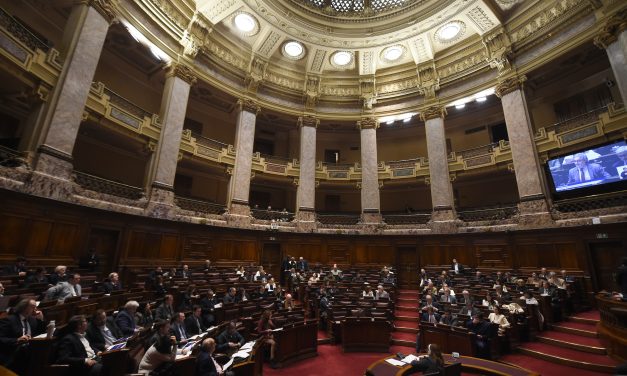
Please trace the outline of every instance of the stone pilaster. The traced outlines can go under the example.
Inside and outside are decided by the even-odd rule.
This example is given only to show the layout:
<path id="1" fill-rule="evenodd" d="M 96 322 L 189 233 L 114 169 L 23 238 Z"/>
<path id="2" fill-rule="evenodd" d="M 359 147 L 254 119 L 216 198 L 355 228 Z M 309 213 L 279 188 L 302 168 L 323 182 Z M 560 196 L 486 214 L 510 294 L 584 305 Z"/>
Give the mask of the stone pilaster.
<path id="1" fill-rule="evenodd" d="M 162 127 L 158 143 L 152 157 L 154 159 L 150 165 L 148 180 L 151 184 L 150 201 L 171 206 L 174 200 L 174 180 L 176 172 L 181 138 L 187 108 L 190 89 L 196 79 L 189 68 L 179 63 L 172 63 L 167 67 L 166 80 L 161 104 L 160 115 Z"/>
<path id="2" fill-rule="evenodd" d="M 455 222 L 457 218 L 455 210 L 451 184 L 449 174 L 447 149 L 446 148 L 446 139 L 444 127 L 444 118 L 447 113 L 445 107 L 439 106 L 431 106 L 420 111 L 420 117 L 425 123 L 426 139 L 427 143 L 430 177 L 430 185 L 432 205 L 433 209 L 431 221 L 431 225 L 433 229 L 439 232 L 443 231 L 442 227 L 456 226 Z"/>
<path id="3" fill-rule="evenodd" d="M 83 112 L 108 29 L 114 17 L 110 1 L 104 0 L 80 2 L 73 7 L 65 30 L 63 47 L 64 65 L 41 118 L 41 123 L 33 128 L 40 134 L 31 134 L 31 139 L 40 142 L 33 163 L 33 172 L 28 190 L 32 194 L 49 196 L 60 199 L 67 198 L 71 195 L 72 153 L 80 125 L 83 119 Z"/>
<path id="4" fill-rule="evenodd" d="M 249 196 L 252 162 L 252 158 L 256 120 L 256 116 L 260 109 L 257 103 L 249 99 L 242 99 L 238 101 L 238 111 L 236 129 L 235 145 L 236 154 L 235 163 L 229 184 L 228 204 L 229 208 L 229 215 L 250 217 Z"/>
<path id="5" fill-rule="evenodd" d="M 609 19 L 597 35 L 594 40 L 595 45 L 606 50 L 623 103 L 627 103 L 627 16 L 626 18 L 627 11 L 623 11 Z"/>
<path id="6" fill-rule="evenodd" d="M 361 188 L 361 197 L 362 223 L 366 224 L 371 223 L 382 223 L 382 218 L 380 212 L 380 202 L 378 176 L 377 144 L 376 135 L 376 130 L 379 125 L 378 120 L 372 116 L 358 121 L 357 125 L 360 130 L 361 148 L 361 171 L 362 175 Z"/>
<path id="7" fill-rule="evenodd" d="M 533 136 L 533 130 L 523 90 L 524 77 L 511 77 L 500 82 L 495 89 L 496 95 L 501 98 L 509 140 L 520 200 L 519 207 L 520 211 L 519 222 L 523 225 L 530 225 L 546 223 L 551 221 L 543 186 L 540 166 Z"/>
<path id="8" fill-rule="evenodd" d="M 315 159 L 316 155 L 316 129 L 319 124 L 319 119 L 309 116 L 304 116 L 298 118 L 298 123 L 300 130 L 300 154 L 299 161 L 300 169 L 297 193 L 297 207 L 296 209 L 298 222 L 315 224 L 315 179 L 316 163 Z"/>

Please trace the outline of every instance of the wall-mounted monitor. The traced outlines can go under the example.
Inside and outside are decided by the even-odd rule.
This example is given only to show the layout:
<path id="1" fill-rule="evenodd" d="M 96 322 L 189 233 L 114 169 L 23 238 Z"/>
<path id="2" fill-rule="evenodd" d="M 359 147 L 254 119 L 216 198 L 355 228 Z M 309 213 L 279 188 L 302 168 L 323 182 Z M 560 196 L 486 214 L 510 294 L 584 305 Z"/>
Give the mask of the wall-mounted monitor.
<path id="1" fill-rule="evenodd" d="M 556 198 L 567 198 L 627 189 L 627 141 L 621 140 L 584 149 L 547 160 L 546 168 L 549 178 L 549 183 Z"/>

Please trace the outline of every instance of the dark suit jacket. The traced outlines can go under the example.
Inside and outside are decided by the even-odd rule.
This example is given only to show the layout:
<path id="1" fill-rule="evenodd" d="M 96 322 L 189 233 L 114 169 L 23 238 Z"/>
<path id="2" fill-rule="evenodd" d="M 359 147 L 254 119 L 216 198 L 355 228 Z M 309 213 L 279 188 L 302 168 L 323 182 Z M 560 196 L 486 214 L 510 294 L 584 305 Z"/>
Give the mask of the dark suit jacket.
<path id="1" fill-rule="evenodd" d="M 88 326 L 86 333 L 86 337 L 89 342 L 91 346 L 96 352 L 101 351 L 105 351 L 106 349 L 104 336 L 98 327 L 92 322 Z M 122 338 L 123 336 L 121 331 L 115 323 L 111 320 L 107 318 L 106 326 L 110 330 L 112 335 L 117 339 Z"/>
<path id="2" fill-rule="evenodd" d="M 231 303 L 235 303 L 236 301 L 236 297 L 231 295 L 227 293 L 224 297 L 223 299 L 223 303 L 227 304 Z"/>
<path id="3" fill-rule="evenodd" d="M 425 321 L 428 322 L 429 320 L 429 314 L 425 312 L 421 316 L 421 321 Z M 437 323 L 439 323 L 440 317 L 440 315 L 436 313 L 434 313 L 435 321 Z"/>
<path id="4" fill-rule="evenodd" d="M 176 338 L 177 343 L 188 339 L 189 335 L 186 330 L 185 327 L 184 323 L 181 324 L 177 323 L 173 323 L 170 330 L 171 334 L 175 336 Z M 184 339 L 182 335 L 181 334 L 181 330 L 182 330 L 185 337 Z"/>
<path id="5" fill-rule="evenodd" d="M 104 292 L 108 294 L 109 294 L 114 291 L 118 291 L 122 290 L 122 286 L 120 282 L 114 285 L 112 282 L 104 282 L 103 284 Z"/>
<path id="6" fill-rule="evenodd" d="M 235 333 L 229 334 L 228 330 L 224 330 L 217 338 L 217 351 L 224 352 L 229 349 L 228 342 L 238 343 L 242 346 L 245 342 L 245 340 L 238 331 L 233 332 Z"/>
<path id="7" fill-rule="evenodd" d="M 133 335 L 136 327 L 134 318 L 125 310 L 120 310 L 115 319 L 115 322 L 123 335 L 128 336 Z"/>
<path id="8" fill-rule="evenodd" d="M 203 319 L 202 317 L 198 318 L 198 324 L 196 321 L 193 315 L 193 314 L 186 318 L 184 322 L 185 326 L 188 336 L 198 335 L 199 334 L 203 333 L 207 329 L 203 324 Z"/>
<path id="9" fill-rule="evenodd" d="M 304 259 L 301 263 L 300 259 L 298 262 L 297 260 L 297 268 L 301 270 L 308 270 L 308 262 L 305 260 Z"/>
<path id="10" fill-rule="evenodd" d="M 89 372 L 89 367 L 86 366 L 85 361 L 87 354 L 85 348 L 76 333 L 70 333 L 61 339 L 58 345 L 57 352 L 57 357 L 56 364 L 66 364 L 70 365 L 70 375 L 87 375 Z"/>
<path id="11" fill-rule="evenodd" d="M 462 273 L 464 268 L 462 264 L 458 262 L 457 264 L 458 266 L 458 273 Z M 455 264 L 451 264 L 450 270 L 455 270 Z"/>
<path id="12" fill-rule="evenodd" d="M 17 347 L 17 339 L 23 335 L 23 327 L 18 314 L 12 314 L 0 321 L 0 361 L 4 364 L 11 358 Z M 27 320 L 31 328 L 31 334 L 33 337 L 45 332 L 45 323 L 33 317 L 29 317 Z"/>
<path id="13" fill-rule="evenodd" d="M 201 350 L 197 356 L 196 365 L 196 371 L 195 376 L 217 376 L 218 374 L 211 356 L 207 351 Z"/>
<path id="14" fill-rule="evenodd" d="M 590 180 L 595 180 L 605 178 L 609 178 L 610 176 L 600 165 L 593 163 L 588 163 L 587 166 L 588 172 L 590 176 Z M 567 184 L 576 184 L 584 182 L 580 180 L 579 169 L 576 167 L 574 167 L 569 170 L 569 178 Z"/>
<path id="15" fill-rule="evenodd" d="M 174 310 L 173 307 L 164 305 L 165 304 L 161 304 L 155 311 L 155 318 L 158 319 L 170 320 L 174 314 Z"/>
<path id="16" fill-rule="evenodd" d="M 429 373 L 440 372 L 442 375 L 443 368 L 439 367 L 430 357 L 425 357 L 418 361 L 416 360 L 412 361 L 411 364 L 412 368 L 411 369 L 412 373 L 417 372 Z"/>

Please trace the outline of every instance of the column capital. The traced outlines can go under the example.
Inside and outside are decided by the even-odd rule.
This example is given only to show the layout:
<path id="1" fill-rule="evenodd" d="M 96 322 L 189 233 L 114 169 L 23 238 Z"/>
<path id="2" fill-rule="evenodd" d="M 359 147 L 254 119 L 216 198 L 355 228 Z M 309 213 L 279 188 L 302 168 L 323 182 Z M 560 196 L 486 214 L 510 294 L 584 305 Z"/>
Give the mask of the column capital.
<path id="1" fill-rule="evenodd" d="M 596 46 L 601 49 L 607 49 L 608 46 L 617 41 L 618 37 L 623 31 L 627 30 L 627 21 L 626 17 L 627 11 L 623 11 L 616 14 L 607 20 L 604 26 L 600 29 L 598 33 L 595 37 L 593 41 Z"/>
<path id="2" fill-rule="evenodd" d="M 500 98 L 504 97 L 503 96 L 516 90 L 521 90 L 525 81 L 526 81 L 526 76 L 513 76 L 500 81 L 495 88 L 495 94 Z"/>
<path id="3" fill-rule="evenodd" d="M 362 120 L 357 121 L 356 125 L 360 130 L 367 129 L 377 129 L 379 126 L 379 121 L 374 117 L 367 117 L 365 118 L 360 119 Z"/>
<path id="4" fill-rule="evenodd" d="M 185 65 L 181 63 L 176 63 L 174 62 L 167 65 L 166 70 L 167 68 L 166 77 L 177 77 L 188 83 L 191 87 L 197 82 L 197 78 L 191 69 Z"/>
<path id="5" fill-rule="evenodd" d="M 431 106 L 424 109 L 420 110 L 419 115 L 421 120 L 425 122 L 428 120 L 434 119 L 436 118 L 440 118 L 444 119 L 447 114 L 447 112 L 446 107 L 442 106 Z"/>
<path id="6" fill-rule="evenodd" d="M 107 20 L 110 24 L 114 23 L 117 17 L 115 10 L 115 4 L 118 0 L 79 0 L 74 3 L 77 4 L 86 4 L 92 7 Z"/>
<path id="7" fill-rule="evenodd" d="M 242 98 L 237 101 L 237 105 L 240 111 L 247 111 L 255 114 L 256 115 L 260 112 L 261 108 L 256 101 L 246 98 Z"/>
<path id="8" fill-rule="evenodd" d="M 317 128 L 320 122 L 320 121 L 317 117 L 305 115 L 298 118 L 298 126 L 301 127 L 310 127 Z"/>

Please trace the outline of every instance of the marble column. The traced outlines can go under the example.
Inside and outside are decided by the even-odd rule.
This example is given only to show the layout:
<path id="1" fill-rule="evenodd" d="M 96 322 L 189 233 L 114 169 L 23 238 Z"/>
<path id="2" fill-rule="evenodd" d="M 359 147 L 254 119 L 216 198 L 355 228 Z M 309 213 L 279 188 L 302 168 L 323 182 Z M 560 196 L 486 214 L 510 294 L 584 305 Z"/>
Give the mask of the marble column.
<path id="1" fill-rule="evenodd" d="M 192 85 L 197 81 L 189 67 L 178 63 L 171 63 L 167 68 L 166 78 L 160 111 L 160 117 L 162 124 L 159 139 L 150 165 L 149 180 L 151 184 L 150 201 L 173 205 L 174 195 L 174 182 L 177 166 L 182 132 L 186 114 L 190 89 Z"/>
<path id="2" fill-rule="evenodd" d="M 297 220 L 300 222 L 306 222 L 315 223 L 315 183 L 316 161 L 316 129 L 319 124 L 319 119 L 309 116 L 304 116 L 298 118 L 298 123 L 300 130 L 300 149 L 299 164 L 300 168 L 298 189 L 297 192 Z"/>
<path id="3" fill-rule="evenodd" d="M 73 8 L 65 31 L 64 44 L 62 51 L 64 58 L 64 64 L 58 80 L 53 90 L 46 108 L 42 126 L 37 127 L 41 133 L 39 138 L 42 142 L 38 149 L 38 154 L 35 159 L 33 168 L 36 174 L 43 175 L 56 179 L 69 180 L 73 169 L 72 162 L 72 154 L 74 145 L 82 119 L 86 102 L 108 29 L 115 17 L 109 0 L 78 2 Z"/>
<path id="4" fill-rule="evenodd" d="M 540 165 L 533 135 L 533 129 L 522 85 L 526 77 L 511 77 L 501 81 L 495 89 L 496 95 L 501 98 L 505 121 L 510 145 L 520 201 L 519 206 L 521 222 L 538 220 L 525 217 L 529 215 L 534 216 L 541 215 L 545 217 L 550 217 L 544 191 Z"/>
<path id="5" fill-rule="evenodd" d="M 377 147 L 376 130 L 379 126 L 378 120 L 373 117 L 367 117 L 357 122 L 357 125 L 360 130 L 361 146 L 361 171 L 362 175 L 361 188 L 361 198 L 362 224 L 377 223 L 382 223 L 382 218 L 380 212 L 380 203 L 378 173 Z"/>
<path id="6" fill-rule="evenodd" d="M 255 132 L 256 117 L 260 109 L 257 103 L 249 99 L 242 99 L 238 101 L 238 112 L 236 124 L 235 146 L 236 153 L 235 163 L 229 184 L 228 202 L 230 215 L 250 216 L 249 197 L 253 148 Z"/>
<path id="7" fill-rule="evenodd" d="M 615 80 L 621 95 L 623 104 L 627 103 L 627 21 L 618 15 L 609 19 L 604 27 L 600 31 L 594 40 L 595 45 L 606 50 L 614 75 Z"/>
<path id="8" fill-rule="evenodd" d="M 432 217 L 432 222 L 436 223 L 441 222 L 450 222 L 456 220 L 456 215 L 449 173 L 445 131 L 444 126 L 444 118 L 447 113 L 445 107 L 437 106 L 431 106 L 420 111 L 420 119 L 425 122 L 425 127 L 427 146 L 429 164 L 431 197 L 433 210 Z"/>

